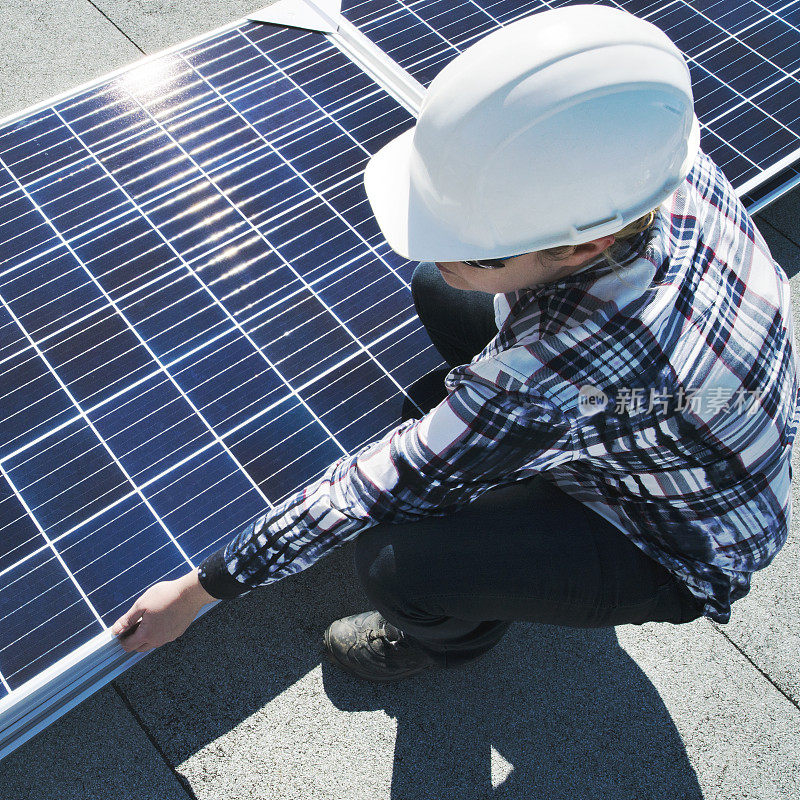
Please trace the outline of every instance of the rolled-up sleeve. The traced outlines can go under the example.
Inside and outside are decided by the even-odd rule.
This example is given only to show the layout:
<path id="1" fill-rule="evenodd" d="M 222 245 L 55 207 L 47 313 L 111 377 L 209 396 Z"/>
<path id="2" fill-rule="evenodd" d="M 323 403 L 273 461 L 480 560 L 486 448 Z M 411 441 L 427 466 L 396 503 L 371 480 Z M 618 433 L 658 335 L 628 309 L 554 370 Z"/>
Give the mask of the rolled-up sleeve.
<path id="1" fill-rule="evenodd" d="M 492 383 L 465 379 L 455 385 L 448 397 L 422 419 L 405 422 L 380 439 L 331 464 L 322 477 L 261 516 L 200 565 L 200 582 L 213 597 L 231 598 L 305 569 L 337 546 L 374 524 L 413 521 L 426 516 L 446 514 L 471 502 L 488 490 L 574 459 L 573 435 L 569 421 L 549 400 L 521 391 L 502 390 Z"/>

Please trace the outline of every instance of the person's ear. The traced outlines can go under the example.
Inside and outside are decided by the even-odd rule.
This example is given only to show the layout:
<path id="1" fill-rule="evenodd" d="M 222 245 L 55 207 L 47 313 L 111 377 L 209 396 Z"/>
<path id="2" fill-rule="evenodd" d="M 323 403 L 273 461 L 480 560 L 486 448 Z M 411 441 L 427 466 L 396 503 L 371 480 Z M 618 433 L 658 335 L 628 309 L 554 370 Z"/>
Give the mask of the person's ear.
<path id="1" fill-rule="evenodd" d="M 579 245 L 575 245 L 573 253 L 568 258 L 564 259 L 564 263 L 568 265 L 579 266 L 588 262 L 600 255 L 606 249 L 615 243 L 615 236 L 611 234 Z"/>

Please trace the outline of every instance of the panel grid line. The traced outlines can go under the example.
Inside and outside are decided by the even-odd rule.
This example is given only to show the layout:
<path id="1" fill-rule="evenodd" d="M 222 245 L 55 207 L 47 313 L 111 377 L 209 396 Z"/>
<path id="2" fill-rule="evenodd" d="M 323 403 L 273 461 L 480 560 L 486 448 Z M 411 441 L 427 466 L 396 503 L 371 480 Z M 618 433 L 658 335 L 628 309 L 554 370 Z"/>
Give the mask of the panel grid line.
<path id="1" fill-rule="evenodd" d="M 175 380 L 166 367 L 158 358 L 144 339 L 139 333 L 119 307 L 115 301 L 110 297 L 94 276 L 85 266 L 81 260 L 69 244 L 61 235 L 53 225 L 53 228 L 62 239 L 65 245 L 82 268 L 83 267 L 89 277 L 101 292 L 105 299 L 114 310 L 119 318 L 120 317 L 134 334 L 141 345 L 144 346 L 150 356 L 157 365 L 158 365 L 159 369 L 171 383 L 187 403 L 192 409 L 197 417 L 203 422 L 207 429 L 233 460 L 238 464 L 238 462 L 234 457 L 227 446 L 208 422 L 204 416 L 185 393 L 180 385 Z M 267 504 L 271 505 L 269 501 L 255 482 L 247 472 L 242 469 L 243 472 L 251 484 L 262 497 Z M 122 469 L 122 465 L 117 456 L 112 453 L 109 446 L 108 450 Z M 130 479 L 132 484 L 136 485 L 134 481 L 128 476 L 126 471 L 126 476 Z M 29 200 L 33 203 L 36 202 L 28 195 Z M 41 349 L 37 346 L 37 353 L 41 353 Z M 182 553 L 188 560 L 188 558 L 181 548 Z M 199 434 L 190 442 L 200 437 Z M 102 369 L 102 366 L 99 366 L 95 369 Z M 175 423 L 175 424 L 179 424 L 183 419 Z M 75 400 L 76 407 L 80 408 Z M 84 373 L 84 375 L 91 374 L 91 370 L 90 373 Z M 152 413 L 156 413 L 154 412 L 160 409 L 155 409 Z M 99 437 L 101 435 L 96 431 L 95 431 Z M 55 372 L 51 366 L 51 371 Z M 162 521 L 162 526 L 166 529 Z M 2 164 L 2 160 L 0 160 L 0 164 Z M 159 374 L 157 370 L 155 374 Z M 71 399 L 75 399 L 70 395 Z M 190 418 L 188 416 L 184 419 Z M 164 431 L 159 431 L 160 433 Z"/>
<path id="2" fill-rule="evenodd" d="M 56 380 L 63 391 L 78 411 L 85 424 L 89 427 L 126 479 L 135 489 L 141 500 L 152 514 L 187 563 L 194 568 L 192 561 L 145 496 L 102 436 L 63 380 L 28 332 L 23 326 L 4 298 L 0 294 L 0 301 L 7 312 L 19 327 L 21 331 Z M 29 202 L 42 213 L 37 204 L 17 178 L 7 167 L 2 158 L 0 158 L 0 167 L 6 169 L 26 196 Z M 77 262 L 82 263 L 67 241 L 63 239 L 57 230 L 53 228 L 73 255 Z M 28 509 L 26 501 L 19 495 L 20 502 Z M 47 538 L 40 523 L 35 521 L 43 535 Z M 66 568 L 61 556 L 57 554 L 60 562 Z M 6 475 L 5 467 L 2 474 Z M 99 617 L 93 608 L 95 615 Z"/>
<path id="3" fill-rule="evenodd" d="M 164 235 L 157 225 L 153 223 L 149 216 L 140 205 L 136 203 L 130 195 L 100 160 L 96 159 L 99 166 L 105 171 L 108 176 L 127 197 L 134 207 L 171 250 L 201 287 L 212 299 L 215 305 L 217 305 L 252 346 L 255 352 L 259 354 L 287 387 L 307 409 L 312 416 L 316 417 L 296 391 L 266 355 L 255 343 L 249 335 L 210 289 L 206 283 L 186 261 L 184 257 Z M 343 453 L 347 452 L 333 435 L 321 421 L 317 419 L 319 423 L 334 442 L 339 446 Z M 86 147 L 81 138 L 70 128 L 76 138 L 85 149 Z M 266 498 L 259 488 L 259 493 Z M 248 474 L 248 480 L 252 481 Z"/>
<path id="4" fill-rule="evenodd" d="M 323 300 L 314 288 L 271 243 L 268 238 L 250 219 L 220 188 L 217 182 L 196 161 L 165 127 L 151 115 L 151 117 L 195 165 L 198 170 L 229 205 L 281 260 L 286 267 L 302 282 L 318 301 L 322 304 L 354 341 L 395 385 L 403 393 L 403 388 L 391 374 L 374 356 L 348 327 Z M 280 151 L 276 148 L 223 96 L 207 81 L 205 82 L 241 120 L 296 174 L 307 186 L 366 246 L 407 289 L 408 285 L 396 272 L 352 226 L 308 181 Z M 135 101 L 139 103 L 145 113 L 151 113 L 142 105 L 138 99 L 132 96 Z M 317 106 L 327 118 L 332 119 L 322 108 Z M 295 84 L 310 100 L 310 96 Z M 204 77 L 197 73 L 204 81 Z M 287 80 L 291 80 L 287 75 Z"/>
<path id="5" fill-rule="evenodd" d="M 16 495 L 17 499 L 38 529 L 40 534 L 44 539 L 48 548 L 53 554 L 69 580 L 75 587 L 86 606 L 105 631 L 107 627 L 94 605 L 89 599 L 86 593 L 69 568 L 61 555 L 28 504 L 15 485 L 5 468 L 0 467 L 0 475 Z"/>

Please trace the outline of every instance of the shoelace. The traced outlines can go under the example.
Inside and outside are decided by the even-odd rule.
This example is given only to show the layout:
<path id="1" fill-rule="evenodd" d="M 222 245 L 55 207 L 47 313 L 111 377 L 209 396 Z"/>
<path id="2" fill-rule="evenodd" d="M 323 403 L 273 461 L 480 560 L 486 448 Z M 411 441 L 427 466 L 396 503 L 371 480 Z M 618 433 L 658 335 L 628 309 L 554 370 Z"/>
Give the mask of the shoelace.
<path id="1" fill-rule="evenodd" d="M 395 647 L 403 643 L 404 643 L 402 633 L 398 631 L 398 637 L 395 639 L 390 638 L 389 632 L 385 627 L 380 631 L 369 631 L 367 634 L 367 640 L 371 642 L 379 640 L 383 640 L 390 646 Z"/>

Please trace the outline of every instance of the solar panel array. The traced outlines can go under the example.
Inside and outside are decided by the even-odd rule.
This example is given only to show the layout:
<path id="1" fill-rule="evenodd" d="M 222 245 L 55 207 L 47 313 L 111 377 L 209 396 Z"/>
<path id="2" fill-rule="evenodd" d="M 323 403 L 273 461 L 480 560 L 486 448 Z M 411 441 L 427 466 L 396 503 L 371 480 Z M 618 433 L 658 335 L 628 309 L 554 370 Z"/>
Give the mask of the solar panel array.
<path id="1" fill-rule="evenodd" d="M 702 133 L 701 146 L 721 167 L 734 186 L 740 187 L 787 157 L 800 152 L 800 2 L 796 0 L 659 0 L 619 0 L 602 4 L 621 8 L 649 21 L 665 31 L 687 57 Z M 465 48 L 493 29 L 534 12 L 577 4 L 573 0 L 375 0 L 343 0 L 342 14 L 419 81 L 427 86 L 441 68 Z"/>
<path id="2" fill-rule="evenodd" d="M 331 463 L 397 424 L 404 388 L 439 362 L 413 311 L 408 286 L 413 265 L 394 255 L 382 238 L 367 203 L 360 177 L 369 155 L 414 122 L 410 114 L 321 34 L 242 23 L 0 127 L 0 680 L 0 699 L 106 628 L 148 584 L 185 573 L 242 526 Z M 800 0 L 781 2 L 616 2 L 662 27 L 689 56 L 705 147 L 740 187 L 799 151 Z M 567 3 L 511 0 L 344 0 L 343 13 L 424 85 L 462 49 L 490 30 L 534 11 Z"/>
<path id="3" fill-rule="evenodd" d="M 334 461 L 398 423 L 402 388 L 439 362 L 413 311 L 408 286 L 412 266 L 389 251 L 369 210 L 360 175 L 370 154 L 413 122 L 411 116 L 319 34 L 247 24 L 181 52 L 169 55 L 0 130 L 1 358 L 3 397 L 0 425 L 0 673 L 5 694 L 112 623 L 149 583 L 184 573 L 248 521 Z"/>

